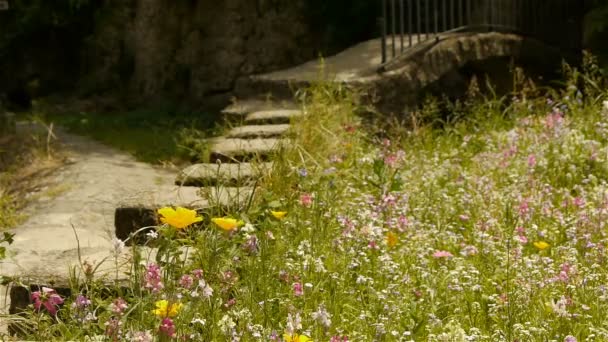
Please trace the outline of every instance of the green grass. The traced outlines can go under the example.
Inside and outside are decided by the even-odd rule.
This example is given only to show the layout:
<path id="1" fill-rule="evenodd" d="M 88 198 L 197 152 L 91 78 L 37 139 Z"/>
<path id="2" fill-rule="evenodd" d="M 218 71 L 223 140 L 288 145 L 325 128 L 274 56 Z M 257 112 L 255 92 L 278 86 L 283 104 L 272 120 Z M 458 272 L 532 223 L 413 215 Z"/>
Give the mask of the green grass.
<path id="1" fill-rule="evenodd" d="M 177 164 L 187 162 L 205 160 L 207 156 L 205 138 L 218 133 L 219 129 L 216 123 L 219 117 L 204 113 L 180 113 L 173 111 L 162 111 L 140 110 L 135 111 L 104 113 L 83 113 L 73 114 L 59 113 L 45 116 L 45 120 L 55 123 L 66 128 L 71 132 L 91 137 L 96 140 L 108 145 L 130 153 L 141 161 L 152 163 L 159 163 L 168 162 Z"/>

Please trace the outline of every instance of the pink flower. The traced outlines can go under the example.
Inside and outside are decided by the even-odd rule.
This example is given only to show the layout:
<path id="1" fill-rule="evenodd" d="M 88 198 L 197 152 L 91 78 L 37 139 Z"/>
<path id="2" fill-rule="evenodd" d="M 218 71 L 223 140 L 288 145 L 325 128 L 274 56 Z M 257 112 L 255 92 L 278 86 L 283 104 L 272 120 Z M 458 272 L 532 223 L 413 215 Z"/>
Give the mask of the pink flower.
<path id="1" fill-rule="evenodd" d="M 203 270 L 201 269 L 197 269 L 192 271 L 193 276 L 197 279 L 201 279 L 203 275 Z"/>
<path id="2" fill-rule="evenodd" d="M 188 275 L 182 275 L 182 276 L 179 283 L 181 287 L 187 289 L 191 288 L 193 284 L 193 280 L 192 276 Z"/>
<path id="3" fill-rule="evenodd" d="M 49 313 L 53 316 L 55 316 L 57 312 L 57 306 L 63 304 L 64 301 L 62 297 L 57 294 L 55 290 L 47 287 L 42 287 L 41 291 L 36 291 L 31 294 L 31 298 L 35 309 L 40 311 L 43 305 Z"/>
<path id="4" fill-rule="evenodd" d="M 298 283 L 294 283 L 293 286 L 294 294 L 296 297 L 304 295 L 303 294 L 303 288 L 301 283 L 297 282 Z"/>
<path id="5" fill-rule="evenodd" d="M 431 255 L 435 258 L 450 258 L 454 256 L 448 251 L 439 251 L 439 250 L 435 252 Z"/>
<path id="6" fill-rule="evenodd" d="M 175 325 L 171 318 L 167 317 L 163 319 L 159 328 L 159 331 L 163 334 L 167 336 L 172 338 L 176 336 L 176 332 Z"/>
<path id="7" fill-rule="evenodd" d="M 117 298 L 109 305 L 109 309 L 115 314 L 121 316 L 124 312 L 128 307 L 128 305 L 125 300 L 121 298 Z"/>
<path id="8" fill-rule="evenodd" d="M 332 336 L 330 340 L 330 342 L 349 342 L 349 340 L 347 336 Z"/>
<path id="9" fill-rule="evenodd" d="M 533 168 L 535 167 L 536 163 L 536 156 L 534 154 L 530 154 L 528 157 L 528 167 Z"/>
<path id="10" fill-rule="evenodd" d="M 162 282 L 162 278 L 160 266 L 154 264 L 150 264 L 146 267 L 146 271 L 144 275 L 144 286 L 146 289 L 150 289 L 153 293 L 157 293 L 165 287 Z"/>
<path id="11" fill-rule="evenodd" d="M 305 207 L 309 207 L 312 205 L 313 199 L 312 195 L 308 193 L 303 193 L 305 194 L 301 194 L 300 199 L 300 204 Z"/>

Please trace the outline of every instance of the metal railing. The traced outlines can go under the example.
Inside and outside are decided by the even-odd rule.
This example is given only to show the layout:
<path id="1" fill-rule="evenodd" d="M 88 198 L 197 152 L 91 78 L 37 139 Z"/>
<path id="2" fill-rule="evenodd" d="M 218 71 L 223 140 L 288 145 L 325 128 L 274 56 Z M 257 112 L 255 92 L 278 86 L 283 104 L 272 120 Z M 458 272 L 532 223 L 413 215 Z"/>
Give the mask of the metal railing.
<path id="1" fill-rule="evenodd" d="M 455 32 L 472 32 L 495 31 L 515 33 L 537 39 L 556 47 L 568 49 L 580 49 L 581 42 L 582 8 L 580 0 L 382 0 L 382 16 L 379 20 L 381 35 L 382 62 L 383 64 L 400 55 L 419 43 L 439 38 L 443 35 Z"/>

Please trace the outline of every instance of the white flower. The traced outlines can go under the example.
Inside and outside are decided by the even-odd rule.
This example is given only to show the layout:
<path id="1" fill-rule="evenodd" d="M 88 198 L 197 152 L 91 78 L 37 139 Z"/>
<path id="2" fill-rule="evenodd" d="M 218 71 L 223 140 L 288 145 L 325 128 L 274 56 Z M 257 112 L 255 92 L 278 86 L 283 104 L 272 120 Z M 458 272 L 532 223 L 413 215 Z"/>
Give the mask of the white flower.
<path id="1" fill-rule="evenodd" d="M 311 313 L 312 318 L 320 324 L 325 328 L 328 329 L 331 325 L 331 315 L 326 311 L 325 307 L 322 303 L 316 312 Z"/>
<path id="2" fill-rule="evenodd" d="M 150 230 L 147 234 L 146 232 L 146 237 L 149 239 L 156 239 L 158 236 L 158 234 L 156 230 Z"/>
<path id="3" fill-rule="evenodd" d="M 250 223 L 246 223 L 240 230 L 245 233 L 252 233 L 256 231 L 255 227 Z"/>
<path id="4" fill-rule="evenodd" d="M 204 319 L 198 318 L 194 318 L 196 319 L 192 319 L 191 324 L 200 324 L 201 326 L 205 326 L 206 324 L 206 320 Z"/>
<path id="5" fill-rule="evenodd" d="M 115 255 L 120 255 L 124 249 L 125 248 L 125 244 L 124 241 L 121 240 L 116 237 L 113 237 L 112 240 L 113 251 Z"/>

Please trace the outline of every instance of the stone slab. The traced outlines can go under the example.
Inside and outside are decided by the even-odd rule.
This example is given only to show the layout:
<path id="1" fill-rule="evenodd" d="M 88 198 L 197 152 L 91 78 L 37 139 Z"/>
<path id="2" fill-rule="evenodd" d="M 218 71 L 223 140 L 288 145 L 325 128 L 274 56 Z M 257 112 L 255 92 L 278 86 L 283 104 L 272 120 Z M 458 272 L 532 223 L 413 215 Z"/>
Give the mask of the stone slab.
<path id="1" fill-rule="evenodd" d="M 222 114 L 229 117 L 237 117 L 244 118 L 248 114 L 253 112 L 262 111 L 282 109 L 298 109 L 298 105 L 292 101 L 279 101 L 270 99 L 254 98 L 248 98 L 246 99 L 236 101 L 222 110 Z"/>
<path id="2" fill-rule="evenodd" d="M 260 138 L 270 138 L 279 137 L 286 133 L 291 125 L 288 124 L 270 124 L 266 125 L 249 125 L 236 127 L 230 130 L 226 135 L 226 137 L 231 138 L 247 139 Z"/>
<path id="3" fill-rule="evenodd" d="M 292 118 L 302 115 L 302 110 L 286 109 L 280 109 L 278 110 L 269 110 L 253 112 L 247 115 L 245 119 L 245 123 L 249 125 L 277 124 L 285 124 L 290 122 Z"/>
<path id="4" fill-rule="evenodd" d="M 227 163 L 215 164 L 207 163 L 205 164 L 196 164 L 189 166 L 181 171 L 176 178 L 176 184 L 184 186 L 214 186 L 218 184 L 226 186 L 238 186 L 249 183 L 253 179 L 260 175 L 271 170 L 273 163 L 260 163 L 256 164 L 244 163 Z"/>
<path id="5" fill-rule="evenodd" d="M 211 140 L 212 145 L 210 156 L 210 161 L 214 162 L 218 160 L 224 162 L 239 162 L 248 161 L 256 159 L 260 161 L 268 161 L 275 150 L 280 147 L 283 140 L 274 138 L 260 139 L 234 139 L 222 137 Z"/>

